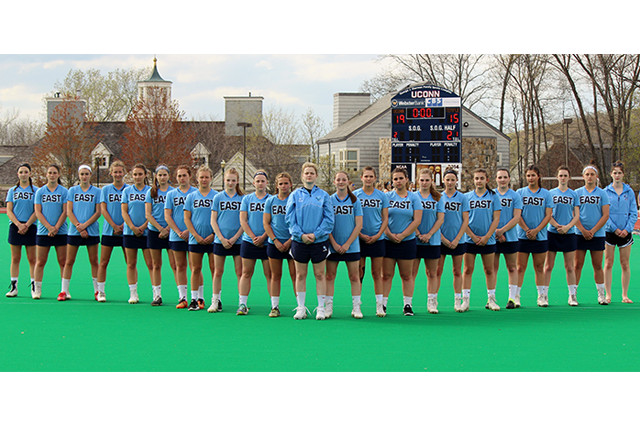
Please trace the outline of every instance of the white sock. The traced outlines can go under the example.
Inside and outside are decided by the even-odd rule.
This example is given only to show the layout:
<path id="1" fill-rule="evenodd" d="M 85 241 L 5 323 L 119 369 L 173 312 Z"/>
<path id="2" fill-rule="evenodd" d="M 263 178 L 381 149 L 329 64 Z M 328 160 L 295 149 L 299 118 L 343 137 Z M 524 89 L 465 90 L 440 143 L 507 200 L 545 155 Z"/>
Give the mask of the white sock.
<path id="1" fill-rule="evenodd" d="M 105 282 L 98 282 L 97 284 L 98 292 L 104 293 L 105 291 Z"/>
<path id="2" fill-rule="evenodd" d="M 517 293 L 518 286 L 516 285 L 511 285 L 510 283 L 509 288 L 509 297 L 510 299 L 514 299 Z"/>
<path id="3" fill-rule="evenodd" d="M 463 298 L 467 298 L 470 297 L 470 289 L 463 289 L 462 292 L 462 296 Z"/>
<path id="4" fill-rule="evenodd" d="M 200 299 L 204 300 L 204 285 L 201 285 L 198 289 L 198 299 Z"/>
<path id="5" fill-rule="evenodd" d="M 70 279 L 66 279 L 62 278 L 61 289 L 61 291 L 66 293 L 69 294 L 69 289 Z"/>
<path id="6" fill-rule="evenodd" d="M 193 300 L 197 300 L 198 298 L 198 290 L 191 290 L 191 299 Z"/>
<path id="7" fill-rule="evenodd" d="M 568 285 L 569 296 L 570 295 L 576 295 L 577 291 L 577 285 Z"/>
<path id="8" fill-rule="evenodd" d="M 306 306 L 305 305 L 306 292 L 298 292 L 296 297 L 298 304 L 299 308 L 300 307 Z"/>
<path id="9" fill-rule="evenodd" d="M 153 297 L 155 298 L 157 297 L 161 297 L 161 285 L 157 285 L 159 286 L 152 286 L 153 293 Z"/>
<path id="10" fill-rule="evenodd" d="M 605 291 L 605 284 L 600 284 L 596 283 L 597 290 L 600 291 L 600 290 Z"/>
<path id="11" fill-rule="evenodd" d="M 94 292 L 100 291 L 98 289 L 97 281 L 97 278 L 96 277 L 92 277 L 92 281 L 94 290 Z"/>
<path id="12" fill-rule="evenodd" d="M 454 293 L 454 297 L 457 299 L 463 298 L 462 297 L 462 293 Z"/>
<path id="13" fill-rule="evenodd" d="M 382 301 L 384 306 L 386 307 L 388 302 L 388 297 L 383 297 Z"/>
<path id="14" fill-rule="evenodd" d="M 272 296 L 271 298 L 271 302 L 272 308 L 273 309 L 279 306 L 279 297 Z"/>
<path id="15" fill-rule="evenodd" d="M 37 288 L 41 288 L 42 284 L 42 282 L 35 281 L 35 285 Z"/>
<path id="16" fill-rule="evenodd" d="M 544 294 L 544 287 L 542 286 L 536 286 L 537 292 L 539 296 L 543 294 Z"/>
<path id="17" fill-rule="evenodd" d="M 357 306 L 361 304 L 361 295 L 356 295 L 358 296 L 352 296 L 352 300 L 353 306 Z"/>
<path id="18" fill-rule="evenodd" d="M 243 305 L 247 305 L 248 295 L 239 295 L 239 305 L 245 304 Z"/>
<path id="19" fill-rule="evenodd" d="M 435 293 L 428 293 L 428 299 L 437 299 L 437 295 L 439 294 Z"/>
<path id="20" fill-rule="evenodd" d="M 328 303 L 333 303 L 333 297 L 335 296 L 330 296 L 326 295 L 324 301 L 325 299 L 325 306 Z"/>
<path id="21" fill-rule="evenodd" d="M 542 286 L 542 290 L 544 295 L 547 296 L 548 296 L 549 286 Z"/>
<path id="22" fill-rule="evenodd" d="M 496 290 L 494 289 L 489 289 L 488 288 L 487 293 L 489 297 L 495 296 L 495 294 Z"/>
<path id="23" fill-rule="evenodd" d="M 213 294 L 214 297 L 218 299 L 216 300 L 221 300 L 221 292 L 220 292 L 216 294 Z"/>
<path id="24" fill-rule="evenodd" d="M 137 283 L 136 283 L 132 285 L 129 285 L 130 293 L 137 292 Z"/>
<path id="25" fill-rule="evenodd" d="M 18 279 L 18 277 L 12 277 L 10 278 L 12 283 L 17 283 Z"/>
<path id="26" fill-rule="evenodd" d="M 516 297 L 519 297 L 520 295 L 521 288 L 522 287 L 518 286 L 516 292 Z"/>
<path id="27" fill-rule="evenodd" d="M 324 308 L 325 304 L 325 295 L 319 295 L 317 296 L 318 302 L 318 307 L 320 307 Z"/>
<path id="28" fill-rule="evenodd" d="M 187 293 L 187 285 L 178 285 L 179 298 L 180 300 L 185 299 L 186 301 Z"/>
<path id="29" fill-rule="evenodd" d="M 412 297 L 407 296 L 403 296 L 403 304 L 406 305 L 412 305 Z"/>
<path id="30" fill-rule="evenodd" d="M 375 295 L 376 301 L 376 302 L 381 303 L 382 303 L 383 299 L 383 295 L 381 294 L 377 294 Z"/>

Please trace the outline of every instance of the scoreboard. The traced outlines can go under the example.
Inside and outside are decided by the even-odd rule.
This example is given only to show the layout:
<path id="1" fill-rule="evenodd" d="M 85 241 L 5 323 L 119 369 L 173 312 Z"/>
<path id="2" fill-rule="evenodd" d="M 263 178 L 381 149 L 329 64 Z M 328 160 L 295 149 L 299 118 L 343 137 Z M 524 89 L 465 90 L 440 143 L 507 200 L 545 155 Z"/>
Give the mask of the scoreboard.
<path id="1" fill-rule="evenodd" d="M 408 88 L 400 92 L 391 99 L 392 117 L 392 148 L 391 167 L 403 166 L 407 168 L 412 179 L 416 174 L 418 165 L 429 166 L 433 170 L 444 170 L 446 165 L 454 165 L 458 170 L 461 166 L 461 98 L 454 93 L 440 87 L 429 85 L 421 85 Z"/>

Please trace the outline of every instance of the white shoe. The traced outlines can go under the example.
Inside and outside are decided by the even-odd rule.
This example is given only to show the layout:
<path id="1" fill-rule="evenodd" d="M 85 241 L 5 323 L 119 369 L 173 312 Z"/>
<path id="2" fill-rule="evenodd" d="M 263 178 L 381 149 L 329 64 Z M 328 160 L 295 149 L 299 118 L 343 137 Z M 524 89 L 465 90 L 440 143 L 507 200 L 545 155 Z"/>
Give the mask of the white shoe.
<path id="1" fill-rule="evenodd" d="M 18 294 L 17 283 L 11 283 L 10 286 L 10 291 L 6 293 L 6 297 L 16 297 Z"/>
<path id="2" fill-rule="evenodd" d="M 428 298 L 427 301 L 427 308 L 428 312 L 432 314 L 436 314 L 439 312 L 437 308 L 437 299 L 435 298 Z"/>
<path id="3" fill-rule="evenodd" d="M 325 301 L 325 318 L 328 319 L 332 317 L 333 311 L 333 301 Z"/>
<path id="4" fill-rule="evenodd" d="M 598 291 L 598 303 L 601 305 L 608 305 L 608 302 L 607 302 L 604 289 L 600 290 L 599 288 Z"/>
<path id="5" fill-rule="evenodd" d="M 465 312 L 469 310 L 470 304 L 470 297 L 462 297 L 462 302 L 459 313 L 460 312 Z"/>
<path id="6" fill-rule="evenodd" d="M 385 317 L 386 315 L 386 311 L 385 313 L 383 302 L 379 301 L 381 302 L 376 302 L 376 315 L 379 317 Z"/>
<path id="7" fill-rule="evenodd" d="M 34 283 L 32 287 L 32 298 L 35 299 L 40 299 L 41 297 L 41 284 L 39 285 Z"/>
<path id="8" fill-rule="evenodd" d="M 106 294 L 103 292 L 98 292 L 97 299 L 97 301 L 102 303 L 106 302 Z"/>
<path id="9" fill-rule="evenodd" d="M 130 293 L 130 297 L 128 301 L 129 304 L 136 304 L 139 302 L 139 298 L 137 292 L 138 291 L 135 291 Z"/>
<path id="10" fill-rule="evenodd" d="M 515 306 L 516 308 L 520 308 L 521 305 L 520 300 L 520 295 L 516 295 L 514 299 L 515 301 Z"/>
<path id="11" fill-rule="evenodd" d="M 455 312 L 462 312 L 461 308 L 462 302 L 462 298 L 460 297 L 456 297 L 455 300 L 454 304 L 454 308 Z"/>
<path id="12" fill-rule="evenodd" d="M 214 296 L 211 300 L 211 304 L 209 308 L 207 310 L 208 313 L 213 313 L 218 312 L 218 298 Z"/>
<path id="13" fill-rule="evenodd" d="M 486 309 L 489 309 L 493 311 L 498 311 L 501 309 L 500 308 L 496 301 L 495 296 L 494 294 L 493 296 L 489 296 L 486 306 L 485 305 Z"/>
<path id="14" fill-rule="evenodd" d="M 324 306 L 319 306 L 315 309 L 316 313 L 316 320 L 322 320 L 326 319 Z"/>
<path id="15" fill-rule="evenodd" d="M 306 318 L 307 316 L 307 310 L 305 306 L 299 306 L 295 308 L 296 313 L 294 315 L 294 319 L 301 320 Z"/>
<path id="16" fill-rule="evenodd" d="M 363 315 L 361 311 L 360 304 L 355 304 L 353 307 L 352 314 L 351 312 L 352 317 L 358 319 L 362 319 L 363 317 Z"/>
<path id="17" fill-rule="evenodd" d="M 571 306 L 577 306 L 579 305 L 577 299 L 577 295 L 575 294 L 571 295 L 569 295 L 569 297 L 568 304 Z"/>
<path id="18" fill-rule="evenodd" d="M 548 307 L 548 300 L 545 296 L 544 294 L 539 294 L 537 300 L 537 305 L 540 307 Z"/>

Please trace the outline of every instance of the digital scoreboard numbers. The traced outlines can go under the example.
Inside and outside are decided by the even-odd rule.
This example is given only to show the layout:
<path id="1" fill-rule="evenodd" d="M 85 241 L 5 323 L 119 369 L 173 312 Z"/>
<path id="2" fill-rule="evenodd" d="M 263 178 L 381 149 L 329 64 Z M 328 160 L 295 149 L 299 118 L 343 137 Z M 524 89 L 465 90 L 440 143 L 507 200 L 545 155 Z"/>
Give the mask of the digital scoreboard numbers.
<path id="1" fill-rule="evenodd" d="M 462 159 L 461 150 L 461 100 L 459 96 L 445 89 L 430 85 L 422 85 L 408 88 L 400 92 L 391 100 L 392 116 L 392 168 L 399 166 L 404 166 L 408 168 L 413 179 L 417 165 L 431 165 L 460 164 Z"/>

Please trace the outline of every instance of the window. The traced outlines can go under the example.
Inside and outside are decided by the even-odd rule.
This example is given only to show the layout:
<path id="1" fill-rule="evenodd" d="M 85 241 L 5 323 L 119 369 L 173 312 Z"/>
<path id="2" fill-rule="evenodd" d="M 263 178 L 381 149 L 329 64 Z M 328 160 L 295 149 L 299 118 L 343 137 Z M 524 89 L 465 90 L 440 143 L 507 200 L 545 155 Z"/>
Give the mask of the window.
<path id="1" fill-rule="evenodd" d="M 341 149 L 339 152 L 339 157 L 338 166 L 346 171 L 357 171 L 359 167 L 359 149 Z"/>

